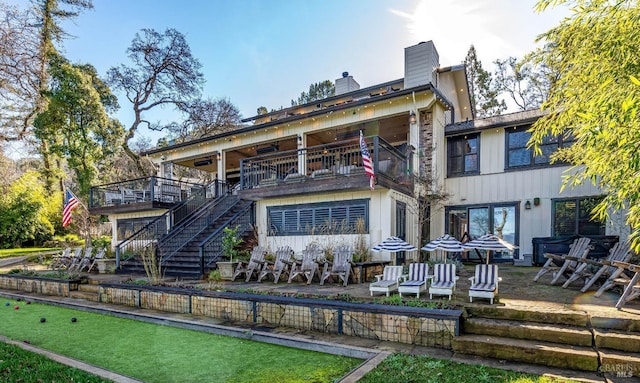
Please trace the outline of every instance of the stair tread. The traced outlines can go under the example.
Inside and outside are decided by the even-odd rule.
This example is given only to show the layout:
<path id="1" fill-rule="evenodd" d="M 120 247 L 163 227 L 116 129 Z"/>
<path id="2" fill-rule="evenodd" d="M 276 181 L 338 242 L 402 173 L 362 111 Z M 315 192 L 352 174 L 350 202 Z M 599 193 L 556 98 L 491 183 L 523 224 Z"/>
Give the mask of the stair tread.
<path id="1" fill-rule="evenodd" d="M 512 346 L 535 349 L 543 351 L 546 350 L 550 350 L 565 351 L 569 353 L 577 353 L 585 355 L 596 355 L 596 352 L 591 347 L 562 344 L 541 341 L 522 339 L 517 339 L 486 335 L 475 335 L 477 334 L 468 335 L 464 334 L 455 338 L 456 341 L 461 341 L 496 344 L 508 346 Z"/>

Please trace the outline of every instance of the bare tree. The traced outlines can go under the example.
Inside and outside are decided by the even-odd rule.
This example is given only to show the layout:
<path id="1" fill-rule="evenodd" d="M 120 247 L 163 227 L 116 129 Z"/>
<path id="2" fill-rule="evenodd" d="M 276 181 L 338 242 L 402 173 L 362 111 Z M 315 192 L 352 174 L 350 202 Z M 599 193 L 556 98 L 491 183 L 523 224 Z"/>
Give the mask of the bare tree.
<path id="1" fill-rule="evenodd" d="M 209 136 L 229 131 L 238 128 L 241 123 L 241 115 L 237 107 L 227 99 L 222 98 L 214 100 L 196 100 L 187 104 L 181 104 L 180 109 L 188 116 L 182 123 L 173 125 L 168 128 L 173 139 L 177 142 L 182 142 Z"/>
<path id="2" fill-rule="evenodd" d="M 178 106 L 187 104 L 199 95 L 200 89 L 203 82 L 203 76 L 200 70 L 201 65 L 197 59 L 193 57 L 189 46 L 184 36 L 175 29 L 167 29 L 163 34 L 151 29 L 142 29 L 141 33 L 137 33 L 133 40 L 131 45 L 127 50 L 132 66 L 122 64 L 118 67 L 111 68 L 108 72 L 108 82 L 116 90 L 122 90 L 132 106 L 134 114 L 134 120 L 129 127 L 123 145 L 124 151 L 134 162 L 139 175 L 147 175 L 139 155 L 130 148 L 130 142 L 141 125 L 153 130 L 163 130 L 167 125 L 154 124 L 144 118 L 145 113 L 155 108 L 165 106 Z"/>
<path id="3" fill-rule="evenodd" d="M 500 92 L 507 95 L 515 104 L 519 110 L 527 110 L 540 107 L 547 98 L 552 84 L 559 78 L 559 75 L 543 63 L 534 61 L 532 55 L 527 55 L 523 60 L 519 61 L 514 57 L 510 57 L 504 60 L 496 60 L 495 63 L 497 68 L 495 76 L 496 89 Z"/>

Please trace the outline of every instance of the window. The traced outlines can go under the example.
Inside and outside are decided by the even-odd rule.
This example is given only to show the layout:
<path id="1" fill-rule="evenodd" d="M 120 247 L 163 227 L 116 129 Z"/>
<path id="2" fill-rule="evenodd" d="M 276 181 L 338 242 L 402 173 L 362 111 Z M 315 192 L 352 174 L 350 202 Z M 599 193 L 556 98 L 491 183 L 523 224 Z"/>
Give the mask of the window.
<path id="1" fill-rule="evenodd" d="M 472 135 L 468 135 L 448 138 L 447 157 L 447 176 L 456 176 L 479 173 L 479 134 L 474 134 Z"/>
<path id="2" fill-rule="evenodd" d="M 526 130 L 530 129 L 530 125 L 510 128 L 506 130 L 507 150 L 507 168 L 516 168 L 537 166 L 541 166 L 550 164 L 550 156 L 560 148 L 569 147 L 575 139 L 569 134 L 558 136 L 549 136 L 545 137 L 540 145 L 540 149 L 543 153 L 539 155 L 534 155 L 533 149 L 527 148 L 527 144 L 532 134 Z"/>
<path id="3" fill-rule="evenodd" d="M 518 231 L 519 213 L 517 204 L 487 204 L 489 205 L 451 207 L 447 209 L 448 223 L 447 221 L 448 233 L 459 239 L 474 239 L 486 234 L 494 234 L 510 243 L 518 245 Z M 518 249 L 512 255 L 507 252 L 494 252 L 491 259 L 497 262 L 512 260 Z M 484 256 L 486 257 L 486 251 L 477 250 Z M 473 252 L 468 256 L 473 256 Z"/>
<path id="4" fill-rule="evenodd" d="M 363 218 L 366 232 L 368 232 L 368 221 L 369 199 L 344 201 L 268 207 L 267 211 L 269 223 L 269 235 L 277 236 L 292 235 L 313 235 L 351 234 L 356 233 L 356 221 Z"/>
<path id="5" fill-rule="evenodd" d="M 603 199 L 600 197 L 589 197 L 585 198 L 571 199 L 553 200 L 553 236 L 560 236 L 580 235 L 584 236 L 595 235 L 605 235 L 605 225 L 602 221 L 591 218 L 591 210 Z"/>

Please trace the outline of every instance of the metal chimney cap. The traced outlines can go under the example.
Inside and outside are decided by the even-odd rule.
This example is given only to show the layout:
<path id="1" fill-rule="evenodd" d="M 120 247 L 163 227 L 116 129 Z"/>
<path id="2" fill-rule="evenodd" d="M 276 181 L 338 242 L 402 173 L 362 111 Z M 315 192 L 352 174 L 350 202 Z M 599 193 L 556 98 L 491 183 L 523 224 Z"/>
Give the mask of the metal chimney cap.
<path id="1" fill-rule="evenodd" d="M 349 73 L 347 71 L 343 71 L 345 72 L 342 72 L 342 77 L 345 78 L 349 76 Z"/>

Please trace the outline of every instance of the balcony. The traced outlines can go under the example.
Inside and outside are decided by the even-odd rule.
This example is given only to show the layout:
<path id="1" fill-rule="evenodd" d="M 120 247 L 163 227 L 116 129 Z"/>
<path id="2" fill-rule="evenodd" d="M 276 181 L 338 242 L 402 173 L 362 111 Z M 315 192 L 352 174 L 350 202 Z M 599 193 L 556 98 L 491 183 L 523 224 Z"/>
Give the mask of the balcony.
<path id="1" fill-rule="evenodd" d="M 194 193 L 204 191 L 204 186 L 199 184 L 156 177 L 148 177 L 92 187 L 90 192 L 89 209 L 91 214 L 102 214 L 131 212 L 155 209 L 167 209 L 185 200 Z"/>
<path id="2" fill-rule="evenodd" d="M 242 198 L 257 200 L 259 199 L 287 195 L 316 193 L 363 189 L 369 189 L 369 178 L 363 170 L 361 150 L 358 139 L 355 139 L 300 149 L 274 153 L 243 159 L 240 165 L 241 194 Z M 379 137 L 367 138 L 368 148 L 371 154 L 375 173 L 377 186 L 396 190 L 412 195 L 413 189 L 410 166 L 411 158 Z"/>

